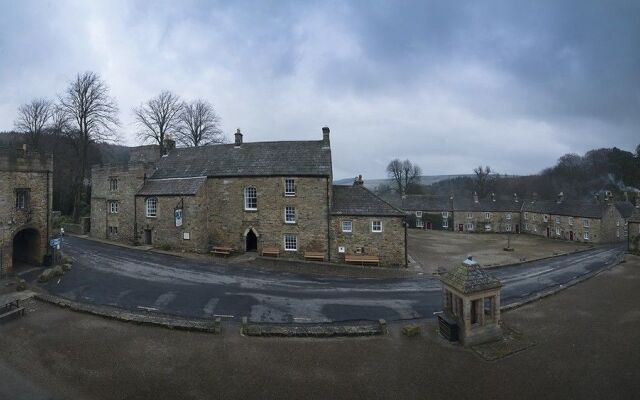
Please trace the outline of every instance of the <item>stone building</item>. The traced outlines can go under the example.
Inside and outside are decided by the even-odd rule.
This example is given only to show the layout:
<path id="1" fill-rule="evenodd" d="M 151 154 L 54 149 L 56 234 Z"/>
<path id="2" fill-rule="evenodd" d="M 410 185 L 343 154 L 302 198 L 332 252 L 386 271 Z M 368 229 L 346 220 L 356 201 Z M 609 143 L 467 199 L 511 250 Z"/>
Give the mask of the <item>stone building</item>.
<path id="1" fill-rule="evenodd" d="M 19 150 L 11 149 L 0 149 L 0 275 L 12 274 L 23 265 L 28 264 L 39 265 L 43 263 L 48 247 L 48 240 L 51 235 L 51 215 L 53 180 L 53 156 L 28 151 L 26 146 Z"/>
<path id="2" fill-rule="evenodd" d="M 555 201 L 537 200 L 526 201 L 523 206 L 522 213 L 522 221 L 524 225 L 524 232 L 549 238 L 584 242 L 597 244 L 601 243 L 624 242 L 627 237 L 627 220 L 630 216 L 633 208 L 629 202 L 616 202 L 610 196 L 602 200 L 597 199 L 592 201 L 574 201 L 565 199 L 561 192 Z"/>
<path id="3" fill-rule="evenodd" d="M 635 254 L 640 254 L 640 196 L 636 198 L 636 206 L 633 211 L 632 215 L 628 218 L 628 250 Z"/>
<path id="4" fill-rule="evenodd" d="M 96 204 L 92 206 L 92 234 L 98 237 L 188 251 L 205 252 L 214 246 L 231 247 L 237 252 L 260 251 L 266 248 L 278 248 L 281 257 L 302 259 L 306 252 L 322 252 L 327 260 L 338 261 L 336 241 L 331 237 L 333 196 L 330 130 L 324 127 L 322 140 L 265 142 L 245 142 L 240 131 L 236 131 L 234 143 L 193 148 L 174 148 L 154 162 L 138 159 L 127 166 L 104 166 L 96 169 L 92 179 Z M 376 236 L 376 244 L 365 247 L 367 254 L 380 256 L 382 265 L 404 265 L 404 232 L 398 238 L 392 237 L 398 232 L 394 218 L 385 234 Z M 113 177 L 119 178 L 117 186 L 113 191 L 110 182 Z M 381 224 L 386 225 L 389 215 L 380 215 Z M 115 216 L 111 213 L 113 201 L 117 203 Z M 358 215 L 353 222 L 359 224 L 364 216 Z M 366 234 L 360 228 L 352 237 Z M 352 244 L 343 245 L 351 252 Z M 388 250 L 399 246 L 400 250 Z"/>
<path id="5" fill-rule="evenodd" d="M 395 196 L 387 196 L 384 199 L 394 206 L 404 211 L 406 215 L 406 221 L 409 227 L 419 229 L 452 231 L 454 227 L 453 220 L 453 196 L 407 195 L 401 197 Z"/>
<path id="6" fill-rule="evenodd" d="M 487 198 L 480 200 L 475 192 L 472 198 L 465 198 L 455 197 L 453 204 L 453 218 L 454 230 L 459 232 L 478 233 L 520 233 L 521 229 L 520 214 L 522 203 L 516 194 L 509 198 L 499 198 L 493 193 Z"/>

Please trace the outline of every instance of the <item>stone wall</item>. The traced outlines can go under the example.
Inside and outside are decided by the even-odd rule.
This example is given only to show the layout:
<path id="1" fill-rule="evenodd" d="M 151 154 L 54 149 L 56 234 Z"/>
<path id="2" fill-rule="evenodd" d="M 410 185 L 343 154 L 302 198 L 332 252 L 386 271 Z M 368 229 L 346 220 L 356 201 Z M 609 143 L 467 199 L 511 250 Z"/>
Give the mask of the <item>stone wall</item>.
<path id="1" fill-rule="evenodd" d="M 613 204 L 609 204 L 604 211 L 601 226 L 601 233 L 600 242 L 605 243 L 626 242 L 627 238 L 627 230 L 626 221 L 615 206 Z"/>
<path id="2" fill-rule="evenodd" d="M 153 171 L 153 164 L 147 163 L 134 163 L 122 165 L 114 164 L 110 165 L 96 166 L 92 168 L 91 229 L 90 235 L 96 238 L 113 240 L 131 244 L 136 242 L 136 237 L 134 232 L 135 210 L 135 195 L 144 183 L 145 175 L 150 176 Z M 110 190 L 110 179 L 118 179 L 117 190 Z M 117 213 L 112 213 L 109 206 L 114 201 L 118 203 Z M 117 233 L 112 229 L 117 227 Z"/>
<path id="3" fill-rule="evenodd" d="M 328 226 L 330 182 L 328 177 L 289 177 L 295 179 L 296 189 L 296 196 L 284 196 L 284 182 L 286 177 L 239 177 L 235 178 L 209 178 L 206 184 L 208 203 L 207 223 L 209 228 L 209 241 L 212 246 L 230 246 L 243 253 L 246 247 L 246 234 L 252 228 L 258 235 L 258 252 L 264 247 L 279 247 L 282 256 L 290 258 L 303 258 L 305 251 L 318 251 L 328 254 Z M 244 187 L 254 186 L 257 190 L 257 211 L 244 210 Z M 297 235 L 298 251 L 284 251 L 284 234 Z M 294 206 L 296 211 L 296 224 L 285 223 L 284 214 L 286 206 Z"/>
<path id="4" fill-rule="evenodd" d="M 36 264 L 42 263 L 47 252 L 48 242 L 51 232 L 51 207 L 53 195 L 53 157 L 34 153 L 26 153 L 22 151 L 16 151 L 9 154 L 0 155 L 0 246 L 2 246 L 2 275 L 13 272 L 13 242 L 15 237 L 22 232 L 30 234 L 30 250 L 28 254 L 29 262 Z M 28 207 L 24 209 L 16 209 L 16 189 L 24 189 L 28 191 Z"/>
<path id="5" fill-rule="evenodd" d="M 209 240 L 207 226 L 205 222 L 205 217 L 208 213 L 206 191 L 204 187 L 194 196 L 155 196 L 157 200 L 157 214 L 154 218 L 146 216 L 146 203 L 147 199 L 154 196 L 140 196 L 136 197 L 138 238 L 141 244 L 145 244 L 146 235 L 151 235 L 151 243 L 154 247 L 202 253 L 206 253 L 209 249 Z M 182 226 L 176 226 L 175 209 L 183 209 L 183 215 Z"/>
<path id="6" fill-rule="evenodd" d="M 628 226 L 629 234 L 629 251 L 635 254 L 640 254 L 640 222 L 630 222 Z"/>
<path id="7" fill-rule="evenodd" d="M 507 233 L 509 228 L 512 233 L 522 232 L 521 217 L 519 211 L 497 211 L 489 212 L 455 211 L 453 219 L 454 230 L 470 233 Z M 489 218 L 486 217 L 488 212 Z M 459 229 L 462 225 L 462 230 Z"/>
<path id="8" fill-rule="evenodd" d="M 406 266 L 405 249 L 405 229 L 403 223 L 403 217 L 385 217 L 341 216 L 333 215 L 331 222 L 331 261 L 343 263 L 345 254 L 351 255 L 356 254 L 374 255 L 380 257 L 381 266 Z M 372 232 L 371 224 L 374 219 L 382 221 L 382 232 Z M 346 220 L 352 221 L 352 232 L 342 232 L 342 223 Z M 339 253 L 338 250 L 341 246 L 345 248 L 345 253 Z M 358 248 L 363 250 L 358 254 Z"/>

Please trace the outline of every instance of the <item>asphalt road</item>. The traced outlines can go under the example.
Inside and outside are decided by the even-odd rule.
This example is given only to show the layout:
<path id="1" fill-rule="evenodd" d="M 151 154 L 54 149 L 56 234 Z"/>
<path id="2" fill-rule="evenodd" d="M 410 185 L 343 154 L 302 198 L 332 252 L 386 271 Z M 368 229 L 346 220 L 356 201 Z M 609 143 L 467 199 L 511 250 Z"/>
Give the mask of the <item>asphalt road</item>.
<path id="1" fill-rule="evenodd" d="M 435 278 L 427 275 L 398 279 L 385 279 L 312 277 L 301 274 L 267 272 L 248 267 L 226 266 L 146 251 L 125 248 L 74 237 L 65 237 L 64 253 L 74 259 L 73 269 L 62 277 L 42 285 L 49 292 L 75 301 L 114 306 L 131 310 L 145 310 L 188 317 L 206 317 L 221 316 L 238 320 L 245 315 L 253 322 L 295 323 L 356 320 L 376 320 L 382 318 L 390 321 L 415 318 L 428 318 L 441 309 L 440 282 Z M 502 305 L 512 303 L 612 265 L 623 251 L 623 247 L 601 247 L 585 252 L 490 270 L 493 274 L 503 281 Z M 37 270 L 24 278 L 36 279 Z"/>

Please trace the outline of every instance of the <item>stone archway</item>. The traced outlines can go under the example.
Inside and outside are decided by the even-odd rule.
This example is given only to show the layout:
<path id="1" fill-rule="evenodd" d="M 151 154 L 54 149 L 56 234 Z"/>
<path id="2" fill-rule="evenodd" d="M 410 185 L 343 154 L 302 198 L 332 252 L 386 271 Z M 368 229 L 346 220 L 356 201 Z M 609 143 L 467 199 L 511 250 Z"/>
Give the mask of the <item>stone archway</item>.
<path id="1" fill-rule="evenodd" d="M 42 263 L 41 244 L 41 239 L 38 230 L 31 228 L 26 228 L 17 232 L 14 236 L 12 246 L 12 262 L 14 271 L 21 266 L 28 265 L 39 265 Z"/>
<path id="2" fill-rule="evenodd" d="M 258 239 L 259 235 L 257 231 L 252 227 L 246 230 L 244 234 L 245 242 L 245 250 L 246 252 L 253 251 L 257 251 Z"/>

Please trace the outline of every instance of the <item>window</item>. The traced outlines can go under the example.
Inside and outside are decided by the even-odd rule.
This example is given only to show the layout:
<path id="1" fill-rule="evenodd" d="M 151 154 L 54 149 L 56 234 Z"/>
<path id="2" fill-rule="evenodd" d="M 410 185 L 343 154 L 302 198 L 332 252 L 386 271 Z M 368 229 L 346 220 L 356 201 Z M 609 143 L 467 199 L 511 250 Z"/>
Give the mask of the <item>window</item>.
<path id="1" fill-rule="evenodd" d="M 543 218 L 543 222 L 548 222 L 548 215 L 544 215 Z"/>
<path id="2" fill-rule="evenodd" d="M 442 223 L 442 227 L 444 228 L 448 228 L 449 226 L 448 221 L 449 223 L 448 219 L 443 219 Z"/>
<path id="3" fill-rule="evenodd" d="M 442 217 L 444 218 L 448 218 L 448 212 L 442 212 Z"/>
<path id="4" fill-rule="evenodd" d="M 156 217 L 157 215 L 157 198 L 148 198 L 146 201 L 146 216 L 149 217 Z"/>
<path id="5" fill-rule="evenodd" d="M 422 216 L 422 211 L 416 211 L 416 216 L 417 218 L 421 218 Z"/>
<path id="6" fill-rule="evenodd" d="M 536 216 L 537 215 L 533 214 L 531 220 L 534 221 L 536 220 Z"/>
<path id="7" fill-rule="evenodd" d="M 620 225 L 620 221 L 619 219 L 616 223 L 616 226 L 619 227 Z"/>
<path id="8" fill-rule="evenodd" d="M 473 214 L 470 212 L 468 212 L 467 215 L 467 219 L 471 219 L 473 218 Z"/>
<path id="9" fill-rule="evenodd" d="M 506 232 L 511 232 L 512 227 L 511 224 L 506 224 L 505 228 Z"/>
<path id="10" fill-rule="evenodd" d="M 346 233 L 348 233 L 352 232 L 352 221 L 350 220 L 346 220 L 342 221 L 342 231 Z"/>
<path id="11" fill-rule="evenodd" d="M 561 223 L 561 219 L 558 215 L 556 218 L 555 216 L 555 222 L 556 224 L 560 224 Z"/>
<path id="12" fill-rule="evenodd" d="M 16 201 L 15 205 L 16 209 L 20 209 L 25 210 L 29 208 L 29 190 L 27 189 L 17 189 L 15 193 L 16 193 Z"/>
<path id="13" fill-rule="evenodd" d="M 473 223 L 467 223 L 466 228 L 468 231 L 472 231 L 474 230 L 474 226 Z"/>
<path id="14" fill-rule="evenodd" d="M 109 204 L 110 213 L 114 214 L 117 213 L 118 213 L 118 202 L 116 201 L 111 201 Z"/>
<path id="15" fill-rule="evenodd" d="M 528 223 L 525 223 L 524 229 L 526 230 L 524 231 L 528 231 L 529 229 Z"/>
<path id="16" fill-rule="evenodd" d="M 495 297 L 489 297 L 483 299 L 485 320 L 494 318 L 494 305 Z"/>
<path id="17" fill-rule="evenodd" d="M 524 215 L 524 219 L 527 220 L 528 220 L 528 212 L 525 212 Z"/>
<path id="18" fill-rule="evenodd" d="M 590 220 L 588 219 L 583 219 L 583 227 L 588 228 L 590 225 Z"/>
<path id="19" fill-rule="evenodd" d="M 295 180 L 293 179 L 285 179 L 285 196 L 295 196 L 296 194 Z"/>
<path id="20" fill-rule="evenodd" d="M 416 227 L 418 228 L 422 228 L 424 227 L 424 223 L 422 219 L 418 218 L 417 220 L 416 218 Z"/>
<path id="21" fill-rule="evenodd" d="M 371 228 L 372 232 L 382 232 L 382 222 L 379 220 L 373 220 L 371 223 Z"/>
<path id="22" fill-rule="evenodd" d="M 109 178 L 109 190 L 112 191 L 116 191 L 118 188 L 118 179 L 116 178 Z"/>
<path id="23" fill-rule="evenodd" d="M 485 231 L 489 232 L 490 231 L 492 230 L 492 227 L 490 223 L 486 223 L 488 224 L 485 224 Z"/>
<path id="24" fill-rule="evenodd" d="M 489 220 L 490 218 L 491 220 L 491 213 L 487 212 L 485 214 L 485 219 Z"/>
<path id="25" fill-rule="evenodd" d="M 583 235 L 583 239 L 585 240 L 589 240 L 589 231 L 584 231 Z"/>
<path id="26" fill-rule="evenodd" d="M 556 232 L 556 236 L 560 237 L 558 236 L 562 235 L 560 233 L 560 228 L 558 227 L 556 227 L 555 232 Z"/>
<path id="27" fill-rule="evenodd" d="M 568 217 L 568 224 L 571 226 L 573 226 L 573 217 Z"/>
<path id="28" fill-rule="evenodd" d="M 513 219 L 512 218 L 512 214 L 511 213 L 507 213 L 506 215 L 506 219 L 509 220 Z"/>
<path id="29" fill-rule="evenodd" d="M 537 233 L 537 227 L 535 224 L 533 229 L 535 233 L 536 231 Z"/>
<path id="30" fill-rule="evenodd" d="M 618 228 L 616 231 L 616 237 L 619 238 L 620 238 L 620 231 Z"/>
<path id="31" fill-rule="evenodd" d="M 290 206 L 286 206 L 288 207 L 285 207 L 285 223 L 287 223 L 291 224 L 296 223 L 296 212 L 295 207 Z"/>
<path id="32" fill-rule="evenodd" d="M 109 234 L 112 235 L 117 235 L 118 231 L 118 227 L 113 226 L 109 226 L 108 231 L 109 229 Z"/>
<path id="33" fill-rule="evenodd" d="M 255 187 L 246 187 L 244 190 L 244 204 L 245 210 L 257 210 L 257 191 Z"/>
<path id="34" fill-rule="evenodd" d="M 297 251 L 298 247 L 297 246 L 297 236 L 295 235 L 290 235 L 288 234 L 284 236 L 284 243 L 285 251 Z"/>

